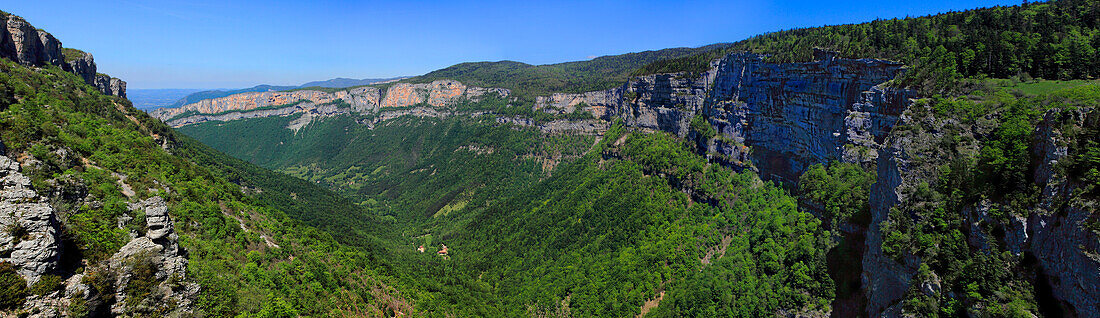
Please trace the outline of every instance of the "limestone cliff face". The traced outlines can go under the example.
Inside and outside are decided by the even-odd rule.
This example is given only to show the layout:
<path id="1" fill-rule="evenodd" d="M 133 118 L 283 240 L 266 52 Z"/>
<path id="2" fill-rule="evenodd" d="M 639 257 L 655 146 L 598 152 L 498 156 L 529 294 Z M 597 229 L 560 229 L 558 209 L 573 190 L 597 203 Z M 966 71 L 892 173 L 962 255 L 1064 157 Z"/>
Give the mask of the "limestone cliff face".
<path id="1" fill-rule="evenodd" d="M 0 55 L 22 64 L 31 66 L 52 65 L 60 65 L 63 61 L 61 50 L 61 42 L 48 33 L 38 30 L 21 18 L 13 15 L 1 16 L 5 19 L 4 27 L 0 32 Z"/>
<path id="2" fill-rule="evenodd" d="M 709 90 L 717 70 L 713 69 L 699 77 L 691 77 L 684 73 L 651 75 L 632 78 L 623 86 L 607 90 L 574 94 L 556 94 L 546 97 L 540 97 L 536 99 L 535 109 L 553 113 L 572 113 L 582 106 L 596 117 L 607 120 L 622 119 L 626 125 L 640 128 L 667 131 L 684 137 L 688 131 L 688 124 L 695 114 L 701 111 L 707 99 Z"/>
<path id="3" fill-rule="evenodd" d="M 78 57 L 74 56 L 72 59 L 68 59 L 62 66 L 65 70 L 78 75 L 87 83 L 95 83 L 97 76 L 97 67 L 91 54 L 84 52 L 75 52 Z"/>
<path id="4" fill-rule="evenodd" d="M 1085 224 L 1098 208 L 1094 202 L 1073 199 L 1074 190 L 1082 186 L 1070 181 L 1057 166 L 1068 154 L 1067 139 L 1061 130 L 1072 125 L 1100 125 L 1100 116 L 1093 110 L 1090 120 L 1088 111 L 1079 109 L 1063 112 L 1051 111 L 1046 114 L 1035 135 L 1032 155 L 1040 160 L 1033 176 L 1033 182 L 1042 187 L 1040 201 L 1025 222 L 1019 222 L 1020 231 L 1017 250 L 1030 250 L 1039 262 L 1049 280 L 1054 296 L 1070 305 L 1079 317 L 1100 317 L 1100 235 L 1089 230 Z"/>
<path id="5" fill-rule="evenodd" d="M 362 113 L 372 113 L 385 108 L 404 107 L 425 104 L 435 107 L 443 107 L 465 99 L 475 99 L 488 95 L 508 96 L 510 92 L 506 89 L 470 87 L 453 80 L 439 80 L 431 83 L 419 84 L 401 83 L 395 84 L 383 92 L 377 87 L 363 87 L 337 91 L 332 93 L 310 90 L 279 92 L 258 92 L 237 94 L 225 97 L 206 100 L 176 108 L 160 108 L 150 114 L 159 119 L 168 121 L 171 126 L 181 126 L 215 120 L 229 120 L 260 117 L 283 116 L 298 113 L 327 116 L 351 112 Z M 194 114 L 183 118 L 175 118 L 185 114 Z M 339 107 L 326 107 L 335 105 Z"/>
<path id="6" fill-rule="evenodd" d="M 719 65 L 711 100 L 712 109 L 709 115 L 723 134 L 737 142 L 753 147 L 751 158 L 763 174 L 777 180 L 794 183 L 808 165 L 845 159 L 845 148 L 867 147 L 870 152 L 875 152 L 908 103 L 909 92 L 882 88 L 878 86 L 894 78 L 903 65 L 882 60 L 868 59 L 837 59 L 827 54 L 819 54 L 817 62 L 784 64 L 764 63 L 761 56 L 753 54 L 738 54 L 727 57 Z"/>
<path id="7" fill-rule="evenodd" d="M 122 80 L 104 75 L 100 75 L 96 74 L 93 85 L 105 94 L 126 98 L 126 82 L 122 81 Z"/>
<path id="8" fill-rule="evenodd" d="M 72 56 L 67 58 L 63 51 L 61 42 L 49 33 L 35 28 L 27 22 L 23 18 L 0 11 L 0 21 L 5 25 L 0 30 L 0 56 L 27 66 L 35 66 L 56 65 L 83 78 L 85 82 L 96 87 L 105 94 L 125 97 L 126 83 L 120 79 L 97 74 L 96 66 L 91 55 L 87 53 L 73 50 Z"/>
<path id="9" fill-rule="evenodd" d="M 554 113 L 570 113 L 583 106 L 596 117 L 608 120 L 621 119 L 629 126 L 671 132 L 681 136 L 687 136 L 691 119 L 698 114 L 704 115 L 725 138 L 711 141 L 711 149 L 726 157 L 751 159 L 766 177 L 789 183 L 795 181 L 808 165 L 838 160 L 870 162 L 876 159 L 883 142 L 914 93 L 906 90 L 888 89 L 880 85 L 894 78 L 903 69 L 901 64 L 875 59 L 837 59 L 832 54 L 820 51 L 815 62 L 782 64 L 766 63 L 759 54 L 735 53 L 713 62 L 710 70 L 696 77 L 685 74 L 660 74 L 637 77 L 622 86 L 608 90 L 575 94 L 557 94 L 537 98 L 535 109 Z"/>

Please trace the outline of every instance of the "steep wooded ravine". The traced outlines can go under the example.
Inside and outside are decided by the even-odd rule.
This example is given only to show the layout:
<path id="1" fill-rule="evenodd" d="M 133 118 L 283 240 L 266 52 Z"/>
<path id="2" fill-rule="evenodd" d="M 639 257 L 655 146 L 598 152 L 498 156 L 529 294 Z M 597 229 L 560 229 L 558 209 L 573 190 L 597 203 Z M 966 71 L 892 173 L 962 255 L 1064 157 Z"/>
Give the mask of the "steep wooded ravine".
<path id="1" fill-rule="evenodd" d="M 659 316 L 759 314 L 905 316 L 960 316 L 1098 315 L 1100 269 L 1095 174 L 1097 83 L 1087 79 L 1095 50 L 1079 44 L 1098 39 L 1095 0 L 1067 0 L 861 24 L 788 31 L 740 42 L 758 53 L 706 53 L 654 64 L 652 68 L 675 72 L 632 77 L 598 91 L 544 91 L 539 80 L 528 90 L 553 94 L 531 98 L 514 94 L 522 86 L 469 100 L 462 94 L 508 73 L 520 79 L 542 70 L 506 62 L 461 64 L 410 90 L 382 87 L 332 92 L 368 102 L 301 107 L 280 102 L 248 104 L 249 112 L 222 113 L 235 105 L 190 115 L 205 122 L 195 125 L 180 121 L 181 130 L 242 158 L 327 185 L 364 204 L 389 208 L 404 233 L 395 246 L 408 245 L 398 256 L 410 269 L 404 276 L 436 294 L 422 308 L 473 315 L 630 315 L 661 292 L 661 301 L 646 313 Z M 798 182 L 817 164 L 857 169 L 875 177 L 873 185 L 858 188 L 865 201 L 845 212 L 828 211 L 801 192 L 802 211 L 792 211 L 785 205 L 755 206 L 795 225 L 745 222 L 744 206 L 763 196 L 774 202 L 789 202 L 777 189 L 804 190 Z M 754 231 L 791 227 L 809 243 L 793 250 L 782 247 L 796 238 L 771 237 Z M 860 258 L 854 262 L 830 262 L 823 254 L 843 231 L 849 240 L 833 254 Z M 413 247 L 447 242 L 449 255 L 444 259 L 417 253 Z M 1000 33 L 996 47 L 972 46 L 965 37 L 983 38 Z M 1025 27 L 987 20 L 999 16 L 1022 17 L 1034 22 Z M 1029 79 L 1024 70 L 1054 78 L 1083 79 L 1069 83 Z M 470 182 L 488 176 L 511 177 L 518 184 Z M 494 138 L 515 138 L 537 150 L 531 152 Z M 838 48 L 849 59 L 805 43 Z M 1058 64 L 1039 51 L 1064 52 Z M 801 219 L 810 213 L 823 218 L 820 226 Z M 546 178 L 531 169 L 535 161 L 544 163 Z M 328 155 L 339 157 L 337 166 L 318 159 Z M 984 65 L 975 66 L 976 52 L 986 53 Z M 912 66 L 875 57 L 885 56 L 913 62 Z M 595 138 L 597 146 L 566 137 Z M 668 201 L 664 206 L 647 206 L 652 198 Z M 637 195 L 638 188 L 655 191 L 654 197 Z M 779 186 L 759 186 L 756 175 Z M 1017 78 L 992 81 L 982 74 Z M 789 290 L 814 290 L 795 297 Z M 834 279 L 822 276 L 830 264 Z M 853 303 L 860 308 L 828 308 Z M 837 286 L 841 292 L 820 292 Z"/>
<path id="2" fill-rule="evenodd" d="M 943 132 L 912 136 L 912 126 L 927 121 L 957 123 L 956 114 L 938 114 L 947 118 L 926 117 L 931 99 L 918 99 L 916 92 L 884 85 L 902 71 L 902 65 L 888 61 L 840 59 L 822 50 L 815 62 L 778 64 L 765 62 L 758 54 L 732 54 L 712 63 L 712 69 L 693 80 L 685 74 L 659 74 L 635 78 L 617 89 L 579 94 L 557 94 L 538 99 L 533 109 L 559 117 L 584 111 L 605 122 L 617 121 L 636 129 L 666 131 L 693 141 L 695 148 L 714 162 L 740 169 L 751 169 L 772 180 L 792 185 L 811 164 L 849 161 L 877 171 L 879 178 L 869 195 L 870 221 L 867 228 L 860 286 L 867 299 L 865 313 L 899 315 L 912 300 L 927 297 L 912 293 L 910 280 L 929 277 L 921 272 L 920 257 L 896 250 L 882 251 L 886 233 L 893 236 L 894 226 L 884 231 L 881 226 L 905 222 L 922 222 L 928 215 L 891 216 L 890 210 L 921 204 L 907 194 L 921 184 L 940 185 L 934 176 L 950 158 L 975 156 L 972 152 L 913 163 L 912 156 L 925 157 L 940 150 L 927 146 Z M 1071 312 L 1087 313 L 1095 296 L 1075 297 L 1088 290 L 1060 290 L 1089 285 L 1099 267 L 1085 264 L 1063 265 L 1067 260 L 1038 258 L 1038 265 L 1008 276 L 1020 288 L 1034 288 L 1027 275 L 1055 275 L 1061 283 L 1053 288 L 1053 296 L 1064 301 Z M 515 123 L 488 107 L 460 103 L 440 108 L 449 113 L 466 111 L 468 115 L 498 117 L 488 124 Z M 975 152 L 991 141 L 973 132 L 991 129 L 982 125 L 959 128 L 959 136 L 974 136 L 967 147 Z M 1040 256 L 1050 253 L 1051 245 L 1024 240 L 1011 247 L 1018 251 L 1028 250 Z M 968 306 L 1007 306 L 1013 298 L 962 298 Z M 224 145 L 228 149 L 249 145 L 249 141 L 268 132 L 236 130 L 237 142 Z M 997 125 L 1004 117 L 1002 104 L 990 104 L 985 125 Z M 235 126 L 232 122 L 184 129 L 193 133 L 214 137 L 220 126 Z M 1003 310 L 1037 311 L 1035 296 L 1023 296 L 1026 305 Z M 379 125 L 401 129 L 400 121 L 359 120 L 372 125 L 365 132 Z M 1086 242 L 1096 239 L 1093 232 L 1074 230 L 1061 235 L 1076 235 Z M 976 96 L 1006 94 L 995 87 L 972 93 Z M 392 111 L 382 109 L 356 116 L 375 118 Z M 1062 246 L 1058 253 L 1075 252 L 1087 259 L 1088 252 Z M 418 116 L 439 117 L 437 113 L 428 105 Z M 1074 266 L 1076 273 L 1050 271 L 1064 266 Z M 981 234 L 967 229 L 970 240 L 980 240 Z M 968 204 L 964 202 L 955 213 L 966 214 Z M 947 274 L 948 268 L 932 268 L 930 272 Z M 294 142 L 293 132 L 278 142 Z M 979 244 L 971 248 L 998 254 Z M 322 140 L 312 139 L 316 146 L 329 145 Z M 586 132 L 566 129 L 557 134 Z M 931 294 L 948 299 L 960 300 L 943 294 Z M 1046 237 L 1048 232 L 1040 231 L 1034 237 Z M 225 139 L 209 139 L 214 144 L 222 143 Z M 1025 219 L 1034 212 L 1020 211 Z M 1027 265 L 1010 259 L 1007 264 Z M 1085 102 L 1085 114 L 1093 107 Z M 547 125 L 534 119 L 531 125 Z M 898 125 L 907 127 L 901 131 L 894 131 Z M 345 179 L 336 178 L 336 188 Z M 1053 195 L 1067 197 L 1069 192 Z M 1071 228 L 1084 229 L 1083 224 Z"/>

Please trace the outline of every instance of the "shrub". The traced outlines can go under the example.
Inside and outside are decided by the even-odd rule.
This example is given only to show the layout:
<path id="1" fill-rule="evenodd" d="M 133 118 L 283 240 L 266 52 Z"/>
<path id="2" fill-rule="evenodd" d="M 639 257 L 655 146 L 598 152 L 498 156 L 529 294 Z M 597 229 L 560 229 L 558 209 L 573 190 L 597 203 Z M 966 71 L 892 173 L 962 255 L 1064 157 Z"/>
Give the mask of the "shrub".
<path id="1" fill-rule="evenodd" d="M 27 289 L 26 282 L 22 276 L 16 272 L 14 266 L 10 263 L 5 262 L 0 264 L 0 309 L 13 309 L 21 307 L 27 295 Z"/>
<path id="2" fill-rule="evenodd" d="M 839 222 L 843 222 L 857 215 L 866 215 L 869 211 L 868 199 L 871 186 L 876 180 L 875 172 L 868 172 L 857 164 L 835 162 L 827 168 L 820 164 L 813 165 L 800 177 L 799 184 L 802 199 L 816 204 L 822 208 L 822 218 L 835 226 Z"/>
<path id="3" fill-rule="evenodd" d="M 47 295 L 53 292 L 61 289 L 62 285 L 62 281 L 60 277 L 55 275 L 43 275 L 39 280 L 39 281 L 32 285 L 30 289 L 30 293 L 36 295 Z"/>

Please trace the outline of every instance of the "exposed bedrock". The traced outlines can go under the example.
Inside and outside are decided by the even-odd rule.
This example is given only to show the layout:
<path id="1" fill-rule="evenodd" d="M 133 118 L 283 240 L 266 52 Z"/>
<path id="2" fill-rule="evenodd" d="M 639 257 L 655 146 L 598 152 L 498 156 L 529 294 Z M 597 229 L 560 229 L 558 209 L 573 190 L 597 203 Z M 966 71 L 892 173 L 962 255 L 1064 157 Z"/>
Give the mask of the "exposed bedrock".
<path id="1" fill-rule="evenodd" d="M 31 180 L 20 172 L 20 164 L 4 155 L 0 155 L 0 228 L 0 262 L 10 262 L 29 284 L 37 282 L 42 275 L 49 274 L 57 269 L 60 253 L 60 225 L 55 212 L 46 199 L 38 195 L 31 187 Z"/>
<path id="2" fill-rule="evenodd" d="M 488 95 L 508 96 L 510 92 L 506 89 L 470 87 L 454 80 L 438 80 L 431 83 L 412 84 L 408 83 L 397 83 L 384 90 L 374 87 L 361 87 L 331 92 L 310 90 L 253 92 L 205 100 L 175 108 L 162 108 L 151 112 L 152 116 L 167 121 L 174 126 L 179 126 L 215 120 L 229 120 L 260 117 L 283 116 L 299 113 L 309 113 L 327 115 L 350 113 L 374 113 L 386 108 L 400 108 L 421 105 L 440 107 L 451 105 L 463 100 L 476 100 Z M 336 111 L 320 108 L 333 105 L 343 110 Z"/>
<path id="3" fill-rule="evenodd" d="M 1048 278 L 1053 296 L 1071 306 L 1079 317 L 1100 317 L 1100 237 L 1085 224 L 1098 208 L 1095 201 L 1074 199 L 1074 190 L 1082 186 L 1070 180 L 1058 166 L 1068 154 L 1067 140 L 1062 131 L 1070 123 L 1081 125 L 1095 125 L 1100 122 L 1094 110 L 1090 120 L 1087 110 L 1072 110 L 1061 112 L 1054 110 L 1045 114 L 1043 121 L 1038 125 L 1033 142 L 1032 157 L 1038 159 L 1038 165 L 1032 177 L 1035 184 L 1041 187 L 1040 202 L 1030 214 L 1025 224 L 1018 225 L 1022 233 L 1015 236 L 1023 238 L 1015 241 L 1017 250 L 1030 250 L 1039 263 L 1041 269 Z"/>

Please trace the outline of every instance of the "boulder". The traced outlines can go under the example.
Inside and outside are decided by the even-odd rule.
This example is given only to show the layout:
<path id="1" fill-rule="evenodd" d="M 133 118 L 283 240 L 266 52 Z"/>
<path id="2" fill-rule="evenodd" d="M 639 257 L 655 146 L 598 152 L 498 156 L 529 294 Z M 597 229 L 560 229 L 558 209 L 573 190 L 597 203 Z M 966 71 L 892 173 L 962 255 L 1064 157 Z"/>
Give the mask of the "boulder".
<path id="1" fill-rule="evenodd" d="M 58 267 L 60 251 L 59 237 L 60 226 L 53 208 L 41 197 L 32 190 L 30 179 L 19 172 L 19 164 L 10 158 L 0 155 L 0 262 L 11 262 L 30 285 L 34 283 L 43 275 L 51 273 Z"/>

